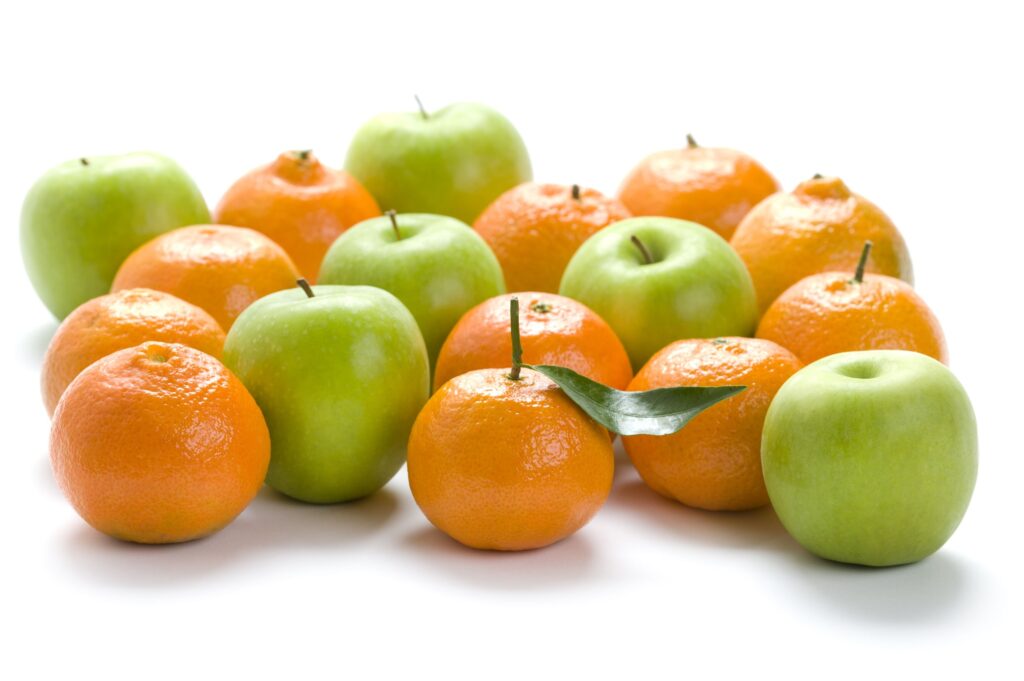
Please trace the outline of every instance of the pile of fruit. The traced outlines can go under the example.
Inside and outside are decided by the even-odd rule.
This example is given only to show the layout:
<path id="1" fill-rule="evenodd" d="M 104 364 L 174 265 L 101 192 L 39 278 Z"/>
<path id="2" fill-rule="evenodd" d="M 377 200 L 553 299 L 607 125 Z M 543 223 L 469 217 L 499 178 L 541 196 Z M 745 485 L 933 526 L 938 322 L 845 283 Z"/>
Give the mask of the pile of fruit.
<path id="1" fill-rule="evenodd" d="M 193 182 L 174 161 L 151 153 L 76 159 L 52 169 L 32 187 L 22 208 L 21 239 L 27 271 L 41 299 L 61 322 L 44 359 L 41 388 L 52 422 L 50 449 L 54 474 L 70 503 L 90 526 L 121 540 L 150 543 L 184 542 L 220 530 L 242 511 L 264 483 L 292 498 L 315 504 L 344 502 L 376 493 L 407 462 L 412 496 L 432 524 L 466 546 L 515 551 L 543 547 L 575 533 L 597 513 L 611 492 L 616 436 L 645 483 L 659 494 L 703 510 L 734 511 L 772 505 L 785 527 L 808 551 L 832 560 L 881 566 L 917 561 L 936 551 L 955 531 L 971 498 L 977 469 L 977 429 L 969 399 L 950 370 L 940 324 L 914 289 L 908 248 L 888 216 L 837 178 L 815 175 L 787 193 L 761 164 L 739 151 L 689 144 L 646 157 L 626 178 L 616 199 L 583 187 L 533 183 L 527 149 L 509 120 L 483 105 L 457 104 L 438 111 L 377 116 L 355 134 L 342 172 L 325 166 L 309 151 L 288 152 L 237 180 L 211 213 Z"/>

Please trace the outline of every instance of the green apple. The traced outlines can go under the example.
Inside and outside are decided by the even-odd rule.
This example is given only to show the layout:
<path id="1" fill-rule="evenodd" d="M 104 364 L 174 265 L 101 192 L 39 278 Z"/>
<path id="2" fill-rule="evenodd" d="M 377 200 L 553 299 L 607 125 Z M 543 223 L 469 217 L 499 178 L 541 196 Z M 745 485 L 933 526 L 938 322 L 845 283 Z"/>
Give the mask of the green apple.
<path id="1" fill-rule="evenodd" d="M 470 223 L 496 198 L 505 191 L 532 178 L 531 164 L 523 141 L 511 123 L 498 112 L 481 104 L 456 103 L 429 114 L 421 107 L 419 112 L 380 114 L 365 124 L 356 132 L 348 151 L 344 167 L 367 188 L 383 210 L 448 215 Z"/>
<path id="2" fill-rule="evenodd" d="M 290 497 L 313 503 L 336 503 L 364 497 L 380 489 L 403 465 L 411 426 L 429 394 L 429 375 L 426 349 L 414 318 L 396 297 L 381 289 L 362 286 L 307 286 L 308 294 L 298 288 L 275 292 L 256 301 L 237 318 L 226 339 L 223 362 L 241 379 L 263 411 L 271 436 L 271 459 L 266 483 Z"/>
<path id="3" fill-rule="evenodd" d="M 43 302 L 58 319 L 62 319 L 83 302 L 109 292 L 116 271 L 130 253 L 157 235 L 181 226 L 210 222 L 207 205 L 193 181 L 177 163 L 161 155 L 141 152 L 122 155 L 81 158 L 66 162 L 45 173 L 31 188 L 23 204 L 20 230 L 23 259 L 31 282 Z"/>
<path id="4" fill-rule="evenodd" d="M 938 550 L 955 531 L 967 508 L 975 483 L 977 468 L 977 435 L 974 413 L 962 385 L 942 363 L 924 355 L 897 349 L 840 353 L 820 359 L 791 376 L 776 395 L 767 412 L 762 441 L 762 465 L 769 497 L 782 523 L 799 543 L 816 555 L 836 561 L 874 566 L 898 565 L 918 561 Z"/>
<path id="5" fill-rule="evenodd" d="M 328 251 L 321 266 L 319 282 L 324 284 L 377 286 L 394 294 L 413 314 L 423 335 L 432 368 L 445 339 L 463 314 L 480 302 L 505 292 L 503 274 L 498 261 L 484 240 L 470 227 L 454 218 L 424 214 L 390 215 L 361 222 L 340 235 Z"/>
<path id="6" fill-rule="evenodd" d="M 727 242 L 711 230 L 695 223 L 667 217 L 636 217 L 614 223 L 591 236 L 574 255 L 563 274 L 559 293 L 584 303 L 607 321 L 616 332 L 626 348 L 635 370 L 639 370 L 653 354 L 674 341 L 681 339 L 752 335 L 758 320 L 755 290 L 746 267 Z"/>

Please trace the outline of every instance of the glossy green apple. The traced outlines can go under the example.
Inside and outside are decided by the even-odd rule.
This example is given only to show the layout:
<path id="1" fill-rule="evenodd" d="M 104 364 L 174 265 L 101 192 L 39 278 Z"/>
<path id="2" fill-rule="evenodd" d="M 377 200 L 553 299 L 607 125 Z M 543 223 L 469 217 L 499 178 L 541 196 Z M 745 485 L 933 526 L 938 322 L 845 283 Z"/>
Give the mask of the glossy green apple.
<path id="1" fill-rule="evenodd" d="M 841 353 L 818 360 L 792 376 L 778 391 L 767 413 L 762 439 L 762 463 L 768 493 L 782 524 L 810 552 L 831 560 L 875 566 L 897 565 L 921 560 L 939 549 L 955 531 L 969 504 L 977 473 L 977 437 L 974 413 L 962 385 L 942 363 L 924 355 L 907 351 L 882 350 Z"/>
<path id="2" fill-rule="evenodd" d="M 407 307 L 416 319 L 424 338 L 432 368 L 442 344 L 451 330 L 464 313 L 482 301 L 504 293 L 504 281 L 499 262 L 481 237 L 470 227 L 454 218 L 424 214 L 402 214 L 394 217 L 388 216 L 366 220 L 343 233 L 329 249 L 321 266 L 319 282 L 323 284 L 376 286 L 392 293 Z"/>
<path id="3" fill-rule="evenodd" d="M 154 153 L 134 153 L 118 156 L 97 156 L 68 161 L 48 171 L 31 188 L 23 204 L 20 230 L 23 259 L 30 279 L 38 295 L 57 318 L 62 319 L 83 302 L 109 292 L 116 271 L 126 257 L 139 246 L 160 234 L 181 226 L 210 222 L 209 212 L 202 196 L 194 183 L 179 165 L 170 159 Z"/>
<path id="4" fill-rule="evenodd" d="M 414 420 L 429 395 L 429 375 L 426 350 L 414 318 L 398 299 L 386 291 L 368 286 L 312 286 L 312 298 L 298 288 L 273 293 L 254 302 L 236 319 L 225 341 L 223 362 L 242 380 L 264 413 L 271 436 L 271 459 L 266 482 L 282 493 L 307 502 L 324 503 L 342 502 L 370 495 L 386 484 L 405 462 L 406 444 Z"/>
<path id="5" fill-rule="evenodd" d="M 505 191 L 532 178 L 531 164 L 526 148 L 518 132 L 504 116 L 489 107 L 474 103 L 456 103 L 432 113 L 426 111 L 382 114 L 370 120 L 357 131 L 348 150 L 345 168 L 363 184 L 376 199 L 382 210 L 448 215 L 470 223 L 496 198 Z"/>
<path id="6" fill-rule="evenodd" d="M 658 350 L 678 339 L 752 335 L 758 320 L 755 293 L 751 279 L 743 263 L 727 242 L 711 230 L 695 223 L 666 217 L 637 217 L 615 223 L 597 232 L 584 243 L 569 262 L 560 284 L 560 293 L 584 303 L 607 321 L 617 333 L 637 370 Z"/>

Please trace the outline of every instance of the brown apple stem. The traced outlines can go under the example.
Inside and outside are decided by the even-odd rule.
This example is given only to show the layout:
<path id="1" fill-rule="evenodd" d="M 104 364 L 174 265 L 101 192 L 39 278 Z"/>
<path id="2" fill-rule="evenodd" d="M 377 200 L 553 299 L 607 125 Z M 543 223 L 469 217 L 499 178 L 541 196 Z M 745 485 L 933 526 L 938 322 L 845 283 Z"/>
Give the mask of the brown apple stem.
<path id="1" fill-rule="evenodd" d="M 389 217 L 394 232 L 397 240 L 402 240 L 402 238 L 397 221 L 397 214 L 395 210 L 392 209 L 385 212 L 385 214 Z"/>
<path id="2" fill-rule="evenodd" d="M 857 283 L 862 283 L 868 258 L 873 245 L 872 241 L 868 240 L 865 243 L 856 269 L 853 281 Z"/>
<path id="3" fill-rule="evenodd" d="M 654 261 L 650 252 L 646 246 L 635 234 L 630 237 L 631 242 L 635 245 L 642 255 L 644 260 L 645 264 L 652 264 Z"/>
<path id="4" fill-rule="evenodd" d="M 308 281 L 304 278 L 298 278 L 296 284 L 304 291 L 308 298 L 314 298 L 314 293 Z"/>
<path id="5" fill-rule="evenodd" d="M 573 184 L 571 188 L 571 195 L 574 200 L 579 201 L 581 196 L 580 192 L 581 192 L 580 186 L 577 184 Z"/>
<path id="6" fill-rule="evenodd" d="M 815 173 L 812 177 L 812 179 L 816 180 L 823 179 L 824 176 L 820 173 Z"/>
<path id="7" fill-rule="evenodd" d="M 79 159 L 82 166 L 89 166 L 90 164 L 87 158 L 83 157 Z"/>
<path id="8" fill-rule="evenodd" d="M 304 150 L 300 150 L 293 152 L 297 159 L 301 161 L 307 161 L 312 153 L 312 149 L 306 149 Z"/>
<path id="9" fill-rule="evenodd" d="M 414 98 L 416 102 L 422 117 L 426 120 L 429 116 L 418 95 L 414 94 Z"/>
<path id="10" fill-rule="evenodd" d="M 512 367 L 508 377 L 512 380 L 519 380 L 522 367 L 522 350 L 519 326 L 519 304 L 518 297 L 513 297 L 510 301 L 510 318 L 512 349 Z"/>
<path id="11" fill-rule="evenodd" d="M 686 138 L 687 142 L 689 148 L 696 148 L 700 146 L 696 141 L 692 134 L 687 134 Z"/>

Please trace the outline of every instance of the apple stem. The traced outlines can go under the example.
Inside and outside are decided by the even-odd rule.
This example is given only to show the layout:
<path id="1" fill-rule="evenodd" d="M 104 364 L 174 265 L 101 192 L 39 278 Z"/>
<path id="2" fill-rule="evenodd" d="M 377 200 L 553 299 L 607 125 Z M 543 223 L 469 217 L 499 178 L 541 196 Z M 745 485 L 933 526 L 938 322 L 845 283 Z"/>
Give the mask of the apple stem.
<path id="1" fill-rule="evenodd" d="M 856 269 L 853 281 L 857 283 L 862 283 L 868 258 L 873 245 L 872 241 L 868 240 L 865 243 Z"/>
<path id="2" fill-rule="evenodd" d="M 308 281 L 304 278 L 298 278 L 296 284 L 304 291 L 308 298 L 314 298 L 314 293 Z"/>
<path id="3" fill-rule="evenodd" d="M 293 152 L 297 159 L 301 161 L 307 161 L 312 153 L 312 149 L 304 149 L 306 150 L 301 150 Z"/>
<path id="4" fill-rule="evenodd" d="M 812 179 L 816 180 L 823 179 L 824 176 L 820 173 L 815 173 L 812 177 Z"/>
<path id="5" fill-rule="evenodd" d="M 510 301 L 510 317 L 512 349 L 512 366 L 510 374 L 507 376 L 512 380 L 519 380 L 522 367 L 522 350 L 519 326 L 519 302 L 518 297 L 513 297 Z"/>
<path id="6" fill-rule="evenodd" d="M 429 118 L 429 116 L 422 103 L 418 95 L 414 94 L 414 98 L 416 102 L 420 112 L 422 116 L 425 120 Z"/>
<path id="7" fill-rule="evenodd" d="M 84 157 L 83 157 L 79 159 L 82 166 L 88 166 L 90 165 L 88 159 Z"/>
<path id="8" fill-rule="evenodd" d="M 646 246 L 635 234 L 630 237 L 631 241 L 642 254 L 645 264 L 652 264 L 654 261 L 650 252 Z"/>
<path id="9" fill-rule="evenodd" d="M 687 143 L 689 148 L 696 148 L 699 146 L 695 139 L 692 135 L 688 133 L 686 137 Z"/>
<path id="10" fill-rule="evenodd" d="M 573 184 L 571 188 L 571 195 L 574 200 L 579 201 L 581 196 L 580 192 L 581 192 L 580 186 L 577 184 Z"/>
<path id="11" fill-rule="evenodd" d="M 397 221 L 397 214 L 395 210 L 392 209 L 385 212 L 391 222 L 392 227 L 396 237 L 396 240 L 402 240 L 402 238 Z"/>

